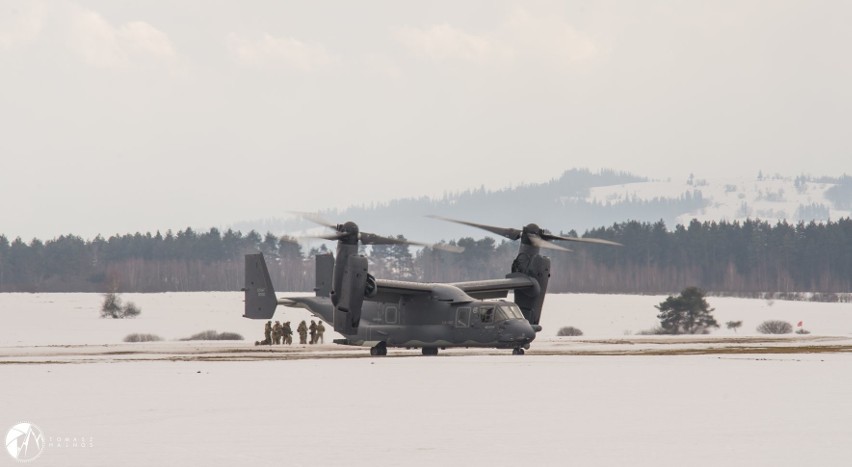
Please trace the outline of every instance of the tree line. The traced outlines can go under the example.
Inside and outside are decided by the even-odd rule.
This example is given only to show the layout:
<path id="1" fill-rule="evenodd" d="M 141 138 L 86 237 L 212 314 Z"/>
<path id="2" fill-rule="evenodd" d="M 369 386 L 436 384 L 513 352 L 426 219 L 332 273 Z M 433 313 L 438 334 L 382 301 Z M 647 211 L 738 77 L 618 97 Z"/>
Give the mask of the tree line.
<path id="1" fill-rule="evenodd" d="M 662 220 L 654 223 L 630 221 L 590 230 L 583 235 L 623 243 L 623 248 L 578 244 L 565 244 L 574 252 L 544 251 L 552 260 L 550 291 L 605 293 L 671 293 L 693 285 L 713 293 L 737 294 L 810 292 L 833 293 L 852 291 L 852 219 L 844 219 L 822 223 L 771 223 L 755 220 L 740 222 L 694 222 L 669 229 Z M 215 229 L 200 233 L 188 228 L 176 233 L 140 233 L 85 240 L 72 234 L 44 241 L 35 239 L 27 243 L 18 238 L 11 242 L 0 234 L 0 292 L 142 292 L 239 290 L 243 285 L 244 253 L 264 252 L 277 291 L 311 291 L 314 286 L 314 256 L 327 251 L 324 246 L 306 252 L 293 238 Z M 371 272 L 377 277 L 436 282 L 452 282 L 500 277 L 508 272 L 519 247 L 516 242 L 466 237 L 450 242 L 466 248 L 459 254 L 425 248 L 413 251 L 406 245 L 378 246 L 363 251 L 368 254 Z"/>

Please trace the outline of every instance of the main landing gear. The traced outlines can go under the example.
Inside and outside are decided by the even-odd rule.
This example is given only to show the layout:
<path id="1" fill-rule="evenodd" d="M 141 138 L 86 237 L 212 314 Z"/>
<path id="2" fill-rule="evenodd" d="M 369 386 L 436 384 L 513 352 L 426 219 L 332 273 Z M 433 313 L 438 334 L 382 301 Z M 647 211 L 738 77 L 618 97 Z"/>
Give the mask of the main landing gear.
<path id="1" fill-rule="evenodd" d="M 523 348 L 517 347 L 518 348 L 514 348 L 512 352 L 513 355 L 523 355 L 525 354 L 525 350 Z"/>
<path id="2" fill-rule="evenodd" d="M 387 348 L 385 342 L 381 342 L 375 346 L 370 348 L 370 354 L 373 356 L 383 356 L 387 355 Z"/>

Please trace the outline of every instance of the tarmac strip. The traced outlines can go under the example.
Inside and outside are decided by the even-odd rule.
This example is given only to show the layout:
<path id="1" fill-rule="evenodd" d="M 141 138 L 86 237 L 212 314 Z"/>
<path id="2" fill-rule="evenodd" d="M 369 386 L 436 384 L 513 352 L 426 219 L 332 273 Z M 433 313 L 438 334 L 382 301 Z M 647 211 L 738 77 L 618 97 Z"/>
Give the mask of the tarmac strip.
<path id="1" fill-rule="evenodd" d="M 332 344 L 277 346 L 255 346 L 243 341 L 215 342 L 159 342 L 92 345 L 15 346 L 0 347 L 0 365 L 82 364 L 87 363 L 116 363 L 157 361 L 192 362 L 236 362 L 319 359 L 377 358 L 391 358 L 422 357 L 419 349 L 390 349 L 386 357 L 372 357 L 367 347 L 351 347 Z M 467 348 L 455 348 L 440 351 L 440 357 L 489 356 L 505 356 L 509 358 L 544 356 L 667 356 L 690 355 L 776 355 L 852 353 L 852 338 L 843 336 L 737 337 L 683 336 L 650 337 L 638 336 L 615 339 L 549 338 L 534 342 L 524 356 L 512 356 L 509 349 Z"/>

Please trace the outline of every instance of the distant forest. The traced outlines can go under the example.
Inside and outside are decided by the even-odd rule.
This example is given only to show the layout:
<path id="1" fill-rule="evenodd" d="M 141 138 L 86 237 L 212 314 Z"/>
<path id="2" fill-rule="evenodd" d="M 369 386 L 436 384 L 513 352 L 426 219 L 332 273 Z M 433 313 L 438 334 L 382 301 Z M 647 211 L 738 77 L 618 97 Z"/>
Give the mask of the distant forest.
<path id="1" fill-rule="evenodd" d="M 664 222 L 626 222 L 589 230 L 583 235 L 617 241 L 625 245 L 621 248 L 579 244 L 565 244 L 574 252 L 544 251 L 552 260 L 551 292 L 634 293 L 654 294 L 675 292 L 692 284 L 713 293 L 746 295 L 767 292 L 804 292 L 835 293 L 852 291 L 852 219 L 824 223 L 772 224 L 760 221 L 734 222 L 695 222 L 669 230 Z M 304 251 L 292 238 L 213 229 L 200 233 L 188 229 L 174 233 L 137 234 L 85 240 L 72 234 L 45 241 L 0 238 L 0 292 L 141 292 L 239 290 L 243 285 L 243 254 L 265 252 L 277 291 L 311 291 L 314 285 L 314 256 L 323 250 Z M 405 246 L 375 247 L 368 252 L 371 272 L 377 277 L 442 282 L 450 282 L 499 277 L 508 272 L 518 246 L 513 242 L 465 237 L 452 242 L 465 247 L 464 253 L 456 254 L 424 248 L 414 252 Z"/>

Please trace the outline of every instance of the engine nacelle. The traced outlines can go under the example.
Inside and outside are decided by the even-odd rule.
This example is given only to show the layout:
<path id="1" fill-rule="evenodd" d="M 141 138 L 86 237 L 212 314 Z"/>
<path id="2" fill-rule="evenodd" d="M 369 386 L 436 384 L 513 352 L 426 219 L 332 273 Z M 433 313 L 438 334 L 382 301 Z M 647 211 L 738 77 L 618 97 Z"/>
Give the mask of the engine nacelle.
<path id="1" fill-rule="evenodd" d="M 347 258 L 340 275 L 340 285 L 338 289 L 334 290 L 333 295 L 336 299 L 334 314 L 334 325 L 335 331 L 345 334 L 352 334 L 357 333 L 361 315 L 362 307 L 368 282 L 368 262 L 366 257 L 358 255 Z M 375 286 L 375 278 L 372 282 Z"/>
<path id="2" fill-rule="evenodd" d="M 516 290 L 514 299 L 515 303 L 521 308 L 522 312 L 531 325 L 539 325 L 542 308 L 550 276 L 550 258 L 535 254 L 523 265 L 524 269 L 522 273 L 532 278 L 537 282 L 539 287 L 535 287 L 532 289 Z"/>

